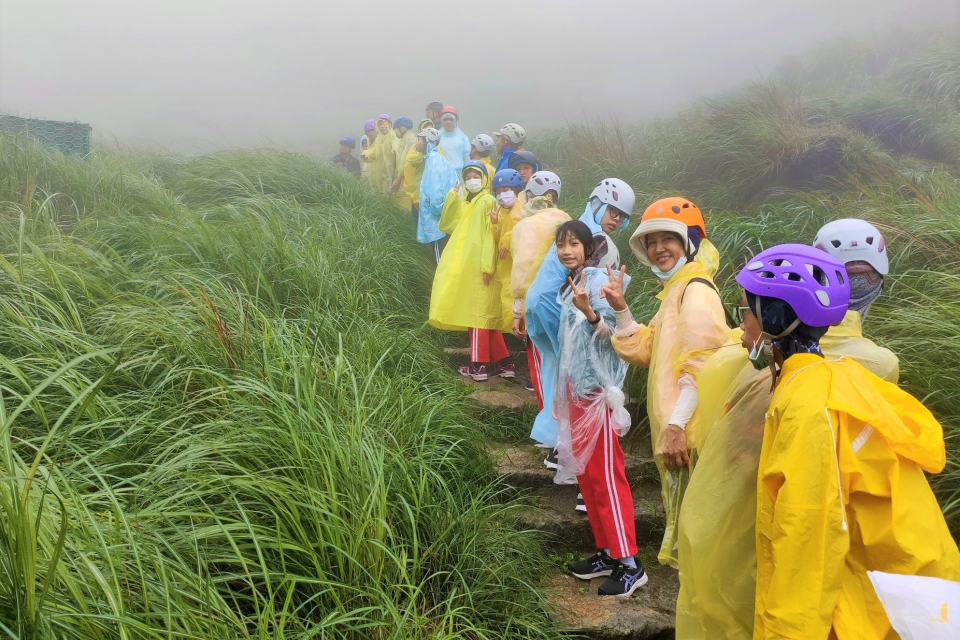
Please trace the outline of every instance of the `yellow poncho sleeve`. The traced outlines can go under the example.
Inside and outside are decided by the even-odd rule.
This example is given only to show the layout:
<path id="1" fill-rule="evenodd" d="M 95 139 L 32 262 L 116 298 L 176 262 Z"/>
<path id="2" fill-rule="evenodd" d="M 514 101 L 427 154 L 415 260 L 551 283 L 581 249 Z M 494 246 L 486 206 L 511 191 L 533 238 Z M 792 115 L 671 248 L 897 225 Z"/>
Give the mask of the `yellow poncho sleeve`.
<path id="1" fill-rule="evenodd" d="M 459 223 L 462 213 L 462 199 L 457 191 L 452 189 L 446 196 L 441 212 L 440 220 L 438 226 L 439 230 L 451 236 Z"/>
<path id="2" fill-rule="evenodd" d="M 641 367 L 649 368 L 652 356 L 654 339 L 656 332 L 657 320 L 655 316 L 649 325 L 636 324 L 636 331 L 628 335 L 622 335 L 619 330 L 613 336 L 611 342 L 616 352 L 626 363 Z"/>

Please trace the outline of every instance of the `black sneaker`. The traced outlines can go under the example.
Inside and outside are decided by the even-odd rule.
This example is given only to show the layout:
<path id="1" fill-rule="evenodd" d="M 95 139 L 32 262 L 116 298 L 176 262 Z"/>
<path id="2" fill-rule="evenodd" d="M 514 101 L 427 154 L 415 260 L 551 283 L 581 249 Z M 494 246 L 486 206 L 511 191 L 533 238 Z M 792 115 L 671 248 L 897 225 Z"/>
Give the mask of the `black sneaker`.
<path id="1" fill-rule="evenodd" d="M 576 578 L 587 580 L 597 577 L 604 577 L 609 576 L 620 566 L 618 562 L 611 558 L 605 551 L 602 550 L 593 556 L 587 559 L 574 562 L 571 566 L 571 572 Z"/>
<path id="2" fill-rule="evenodd" d="M 527 391 L 531 391 L 531 392 L 535 390 L 534 387 L 532 380 L 527 380 L 524 385 L 524 386 Z"/>
<path id="3" fill-rule="evenodd" d="M 544 461 L 545 467 L 551 470 L 558 470 L 558 451 L 555 447 Z"/>
<path id="4" fill-rule="evenodd" d="M 598 595 L 605 596 L 629 597 L 633 594 L 635 590 L 644 585 L 648 582 L 648 577 L 643 568 L 641 563 L 637 562 L 637 568 L 630 568 L 614 560 L 616 565 L 609 578 L 602 583 L 598 589 Z"/>
<path id="5" fill-rule="evenodd" d="M 587 513 L 587 509 L 584 501 L 582 493 L 577 494 L 576 502 L 575 511 L 585 513 Z"/>

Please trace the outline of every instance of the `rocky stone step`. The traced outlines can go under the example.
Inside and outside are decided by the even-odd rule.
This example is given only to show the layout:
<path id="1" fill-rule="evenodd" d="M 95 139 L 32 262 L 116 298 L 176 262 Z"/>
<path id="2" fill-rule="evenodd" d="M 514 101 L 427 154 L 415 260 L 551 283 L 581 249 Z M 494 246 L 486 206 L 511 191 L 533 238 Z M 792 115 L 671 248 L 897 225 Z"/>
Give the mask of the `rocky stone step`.
<path id="1" fill-rule="evenodd" d="M 553 549 L 580 549 L 593 547 L 594 540 L 587 513 L 574 511 L 578 489 L 576 485 L 551 485 L 530 490 L 523 494 L 522 500 L 528 502 L 529 507 L 522 510 L 519 519 L 521 528 L 540 531 L 546 534 L 544 544 Z M 659 539 L 664 527 L 664 516 L 660 503 L 659 494 L 651 488 L 633 488 L 634 520 L 638 544 L 642 546 L 649 540 Z"/>
<path id="2" fill-rule="evenodd" d="M 499 443 L 490 445 L 490 456 L 495 462 L 498 472 L 508 485 L 518 488 L 553 486 L 554 472 L 545 468 L 543 462 L 549 451 L 530 445 L 523 445 Z M 659 487 L 659 477 L 655 462 L 647 452 L 636 453 L 627 451 L 625 455 L 626 476 L 632 485 Z"/>
<path id="3" fill-rule="evenodd" d="M 552 616 L 567 633 L 575 636 L 603 640 L 665 640 L 674 638 L 675 607 L 679 584 L 676 571 L 669 567 L 661 566 L 654 559 L 651 563 L 643 562 L 650 581 L 628 598 L 602 597 L 597 595 L 597 589 L 604 579 L 600 578 L 589 581 L 581 581 L 560 570 L 547 581 L 548 600 L 552 606 Z"/>

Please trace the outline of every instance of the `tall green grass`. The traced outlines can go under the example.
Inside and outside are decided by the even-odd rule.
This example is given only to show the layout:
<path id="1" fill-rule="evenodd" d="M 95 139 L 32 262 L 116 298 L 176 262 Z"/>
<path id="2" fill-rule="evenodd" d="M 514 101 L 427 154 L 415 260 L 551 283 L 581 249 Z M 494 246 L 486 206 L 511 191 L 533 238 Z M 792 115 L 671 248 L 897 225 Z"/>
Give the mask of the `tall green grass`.
<path id="1" fill-rule="evenodd" d="M 544 557 L 536 540 L 516 528 L 512 505 L 500 494 L 481 444 L 491 427 L 463 411 L 462 394 L 446 372 L 441 338 L 423 326 L 431 273 L 400 213 L 348 176 L 302 156 L 275 152 L 232 152 L 192 160 L 103 154 L 79 161 L 43 150 L 27 138 L 0 136 L 0 565 L 0 633 L 18 639 L 221 638 L 551 638 L 536 580 L 544 571 Z"/>
<path id="2" fill-rule="evenodd" d="M 931 478 L 954 534 L 960 536 L 960 364 L 960 106 L 960 47 L 960 25 L 926 32 L 893 32 L 881 38 L 836 40 L 807 55 L 786 61 L 772 77 L 723 96 L 701 101 L 670 119 L 630 126 L 614 122 L 583 123 L 542 137 L 536 147 L 564 178 L 564 206 L 577 211 L 601 175 L 621 176 L 639 192 L 637 216 L 653 199 L 678 193 L 694 199 L 705 211 L 710 238 L 720 249 L 723 264 L 717 280 L 730 306 L 737 296 L 733 275 L 746 260 L 761 249 L 783 242 L 811 242 L 822 223 L 840 217 L 857 217 L 872 221 L 884 232 L 891 255 L 891 274 L 886 281 L 886 293 L 871 310 L 865 333 L 901 357 L 901 384 L 927 404 L 944 425 L 948 456 L 946 472 Z M 634 315 L 647 320 L 655 311 L 656 284 L 635 261 L 626 260 L 636 274 L 630 294 Z M 632 397 L 643 399 L 645 372 L 631 369 L 629 383 Z M 623 255 L 628 255 L 627 232 L 619 239 Z"/>

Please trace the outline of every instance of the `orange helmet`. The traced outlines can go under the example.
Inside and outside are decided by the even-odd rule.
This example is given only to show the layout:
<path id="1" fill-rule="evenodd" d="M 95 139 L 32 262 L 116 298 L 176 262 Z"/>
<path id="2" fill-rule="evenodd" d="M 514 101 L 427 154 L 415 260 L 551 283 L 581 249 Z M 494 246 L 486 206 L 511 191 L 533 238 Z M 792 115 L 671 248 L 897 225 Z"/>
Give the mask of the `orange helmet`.
<path id="1" fill-rule="evenodd" d="M 648 266 L 653 265 L 647 256 L 645 239 L 648 234 L 655 232 L 663 231 L 675 233 L 683 239 L 687 254 L 691 254 L 691 244 L 688 234 L 690 229 L 695 229 L 700 238 L 706 238 L 706 232 L 704 220 L 700 209 L 692 202 L 682 197 L 669 197 L 654 202 L 646 209 L 636 230 L 630 239 L 630 246 L 639 261 Z"/>

